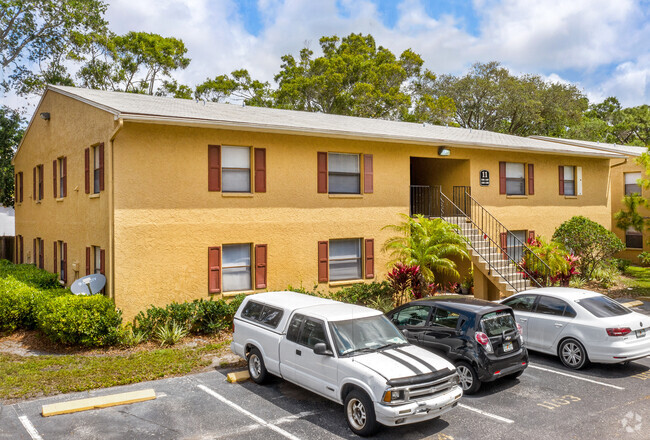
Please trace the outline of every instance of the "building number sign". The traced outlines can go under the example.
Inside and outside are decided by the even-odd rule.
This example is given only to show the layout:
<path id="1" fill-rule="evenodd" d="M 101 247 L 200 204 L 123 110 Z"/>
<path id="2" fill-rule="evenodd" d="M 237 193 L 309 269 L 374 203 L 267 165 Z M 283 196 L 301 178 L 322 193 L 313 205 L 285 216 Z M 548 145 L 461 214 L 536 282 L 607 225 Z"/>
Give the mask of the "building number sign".
<path id="1" fill-rule="evenodd" d="M 480 186 L 489 186 L 490 182 L 489 171 L 487 170 L 481 170 L 480 173 Z"/>

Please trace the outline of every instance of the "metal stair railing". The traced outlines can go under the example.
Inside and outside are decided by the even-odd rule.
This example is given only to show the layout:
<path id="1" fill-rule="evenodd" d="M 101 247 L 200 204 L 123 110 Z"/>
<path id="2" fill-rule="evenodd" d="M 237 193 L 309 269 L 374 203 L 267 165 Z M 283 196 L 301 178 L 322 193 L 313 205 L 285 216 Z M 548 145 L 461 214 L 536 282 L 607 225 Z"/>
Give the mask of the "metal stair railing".
<path id="1" fill-rule="evenodd" d="M 534 253 L 491 214 L 465 191 L 462 207 L 469 211 L 469 215 L 440 191 L 440 218 L 459 227 L 462 233 L 467 236 L 470 245 L 487 264 L 490 270 L 495 272 L 509 285 L 517 292 L 525 290 L 527 280 L 538 287 L 544 287 L 539 279 L 546 279 L 550 273 L 550 267 Z M 528 266 L 534 268 L 533 273 L 525 268 L 515 257 L 514 252 L 508 250 L 507 242 L 502 246 L 502 237 L 513 239 L 522 252 L 522 256 L 526 259 Z M 499 237 L 498 243 L 495 237 Z M 467 230 L 468 225 L 471 229 Z"/>

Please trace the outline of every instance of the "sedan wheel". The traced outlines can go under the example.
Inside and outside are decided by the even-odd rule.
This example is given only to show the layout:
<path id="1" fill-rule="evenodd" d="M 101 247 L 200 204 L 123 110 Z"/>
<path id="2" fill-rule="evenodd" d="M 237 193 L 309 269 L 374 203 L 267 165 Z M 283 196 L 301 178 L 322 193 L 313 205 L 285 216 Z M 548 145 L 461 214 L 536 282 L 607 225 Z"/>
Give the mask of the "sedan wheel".
<path id="1" fill-rule="evenodd" d="M 573 369 L 579 369 L 584 367 L 587 363 L 588 359 L 586 351 L 581 343 L 574 339 L 567 339 L 560 344 L 559 351 L 559 355 L 562 362 L 566 367 Z"/>
<path id="2" fill-rule="evenodd" d="M 472 366 L 465 362 L 459 362 L 456 367 L 459 375 L 460 380 L 460 384 L 463 390 L 464 394 L 473 394 L 477 392 L 481 385 L 481 383 L 475 370 Z"/>

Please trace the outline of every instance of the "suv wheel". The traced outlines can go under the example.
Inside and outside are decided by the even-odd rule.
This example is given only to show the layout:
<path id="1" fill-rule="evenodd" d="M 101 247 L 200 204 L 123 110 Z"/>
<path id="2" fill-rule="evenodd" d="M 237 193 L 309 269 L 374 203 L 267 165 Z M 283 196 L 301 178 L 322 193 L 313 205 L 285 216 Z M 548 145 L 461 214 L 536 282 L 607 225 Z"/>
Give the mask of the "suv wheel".
<path id="1" fill-rule="evenodd" d="M 345 414 L 348 425 L 353 432 L 360 436 L 369 436 L 375 433 L 379 427 L 376 418 L 373 403 L 366 393 L 357 389 L 355 389 L 348 393 L 345 399 Z"/>
<path id="2" fill-rule="evenodd" d="M 566 339 L 559 345 L 558 354 L 562 362 L 566 367 L 577 370 L 583 368 L 588 362 L 588 358 L 587 353 L 583 345 L 578 341 L 574 339 Z"/>
<path id="3" fill-rule="evenodd" d="M 478 375 L 476 371 L 469 363 L 465 362 L 459 362 L 456 366 L 457 371 L 460 377 L 460 384 L 463 390 L 464 394 L 470 395 L 476 393 L 479 389 L 481 385 Z"/>
<path id="4" fill-rule="evenodd" d="M 258 384 L 261 384 L 265 382 L 268 376 L 268 373 L 265 367 L 264 362 L 262 356 L 257 348 L 252 348 L 248 356 L 248 368 L 251 379 Z"/>

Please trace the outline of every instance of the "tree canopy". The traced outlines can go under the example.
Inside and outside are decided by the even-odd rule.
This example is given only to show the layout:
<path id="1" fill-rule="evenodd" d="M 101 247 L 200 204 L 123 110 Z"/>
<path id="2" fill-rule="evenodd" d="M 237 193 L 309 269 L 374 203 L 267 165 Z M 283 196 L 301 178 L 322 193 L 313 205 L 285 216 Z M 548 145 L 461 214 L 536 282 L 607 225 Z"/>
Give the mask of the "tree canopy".
<path id="1" fill-rule="evenodd" d="M 14 206 L 14 173 L 11 161 L 22 136 L 23 132 L 21 126 L 22 120 L 18 112 L 4 106 L 0 108 L 0 204 L 4 206 Z"/>

